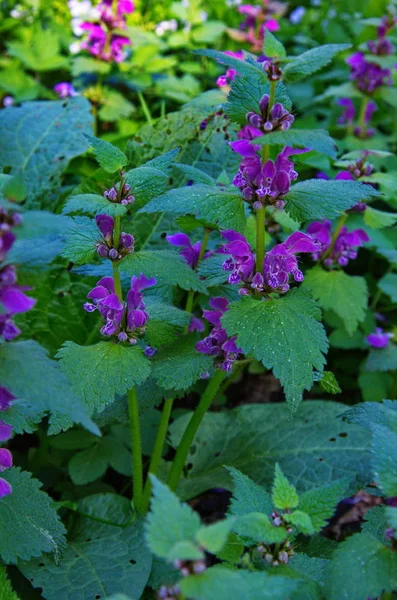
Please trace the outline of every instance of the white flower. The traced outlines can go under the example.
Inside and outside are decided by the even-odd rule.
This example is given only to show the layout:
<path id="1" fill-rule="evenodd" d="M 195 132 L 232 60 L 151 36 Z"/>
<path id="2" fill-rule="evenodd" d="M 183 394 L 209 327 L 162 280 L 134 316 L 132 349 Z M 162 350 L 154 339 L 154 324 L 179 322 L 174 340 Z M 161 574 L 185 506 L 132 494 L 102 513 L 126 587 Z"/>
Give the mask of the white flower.
<path id="1" fill-rule="evenodd" d="M 69 49 L 70 53 L 72 54 L 76 54 L 80 52 L 81 48 L 81 43 L 77 41 L 70 44 Z"/>
<path id="2" fill-rule="evenodd" d="M 205 11 L 200 11 L 200 17 L 202 21 L 206 21 L 208 18 L 208 13 Z"/>

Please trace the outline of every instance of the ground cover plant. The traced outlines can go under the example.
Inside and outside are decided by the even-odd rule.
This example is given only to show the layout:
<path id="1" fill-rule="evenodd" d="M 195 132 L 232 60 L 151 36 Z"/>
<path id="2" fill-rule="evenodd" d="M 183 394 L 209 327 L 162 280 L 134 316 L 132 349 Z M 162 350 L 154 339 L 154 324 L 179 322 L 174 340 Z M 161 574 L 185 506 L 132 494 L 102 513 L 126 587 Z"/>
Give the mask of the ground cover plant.
<path id="1" fill-rule="evenodd" d="M 173 600 L 391 600 L 397 597 L 397 240 L 396 155 L 397 5 L 368 1 L 241 4 L 233 0 L 152 3 L 124 0 L 35 2 L 2 2 L 0 82 L 0 474 L 0 600 Z"/>

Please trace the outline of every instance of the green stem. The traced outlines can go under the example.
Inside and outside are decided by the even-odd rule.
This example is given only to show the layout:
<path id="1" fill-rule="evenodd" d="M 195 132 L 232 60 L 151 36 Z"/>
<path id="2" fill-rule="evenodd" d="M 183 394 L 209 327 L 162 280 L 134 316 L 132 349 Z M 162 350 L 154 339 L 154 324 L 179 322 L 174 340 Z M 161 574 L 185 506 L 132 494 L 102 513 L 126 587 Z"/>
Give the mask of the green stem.
<path id="1" fill-rule="evenodd" d="M 262 273 L 265 254 L 265 207 L 263 206 L 256 211 L 256 271 Z"/>
<path id="2" fill-rule="evenodd" d="M 153 122 L 151 114 L 149 108 L 143 95 L 141 91 L 138 91 L 137 94 L 144 114 L 149 125 L 153 125 Z"/>
<path id="3" fill-rule="evenodd" d="M 184 432 L 175 455 L 168 478 L 167 484 L 172 490 L 176 489 L 182 474 L 183 470 L 190 448 L 201 423 L 215 396 L 225 376 L 225 372 L 219 368 L 210 380 L 207 387 L 202 396 L 199 403 L 188 424 Z"/>
<path id="4" fill-rule="evenodd" d="M 394 377 L 390 392 L 389 397 L 390 400 L 394 400 L 397 399 L 397 371 L 394 372 Z"/>
<path id="5" fill-rule="evenodd" d="M 332 236 L 331 243 L 328 249 L 324 255 L 323 260 L 327 258 L 332 252 L 336 241 L 348 217 L 348 213 L 343 213 L 339 219 L 339 220 Z"/>
<path id="6" fill-rule="evenodd" d="M 167 434 L 169 421 L 173 404 L 173 398 L 165 400 L 161 415 L 161 417 L 153 450 L 149 467 L 149 473 L 155 475 L 157 474 L 160 463 Z M 147 511 L 149 503 L 151 491 L 151 482 L 149 476 L 148 476 L 145 483 L 143 499 L 143 508 L 145 513 Z"/>
<path id="7" fill-rule="evenodd" d="M 192 290 L 191 289 L 188 293 L 187 299 L 185 307 L 185 311 L 189 313 L 193 312 L 192 311 L 194 299 L 195 292 Z"/>
<path id="8" fill-rule="evenodd" d="M 138 512 L 143 513 L 143 474 L 142 461 L 141 438 L 139 415 L 139 408 L 137 394 L 135 388 L 133 388 L 127 393 L 130 425 L 132 457 L 133 500 L 135 508 Z"/>
<path id="9" fill-rule="evenodd" d="M 270 111 L 274 103 L 275 95 L 275 91 L 277 83 L 277 81 L 271 81 L 270 84 L 269 102 L 268 109 L 268 115 Z"/>
<path id="10" fill-rule="evenodd" d="M 209 237 L 211 230 L 205 228 L 204 233 L 203 241 L 202 241 L 196 269 L 199 265 L 205 254 L 208 242 Z M 195 292 L 192 290 L 190 290 L 187 299 L 185 309 L 186 312 L 191 313 L 193 309 Z M 187 333 L 189 325 L 188 324 L 184 332 Z"/>
<path id="11" fill-rule="evenodd" d="M 367 97 L 363 97 L 359 115 L 358 123 L 361 131 L 360 136 L 361 137 L 365 137 L 366 130 L 365 115 L 367 107 L 369 100 Z"/>
<path id="12" fill-rule="evenodd" d="M 120 274 L 118 268 L 118 264 L 116 261 L 112 261 L 113 280 L 114 280 L 115 291 L 121 302 L 122 300 L 122 290 Z M 121 216 L 117 215 L 114 220 L 113 241 L 113 247 L 118 249 L 120 239 L 121 227 Z"/>

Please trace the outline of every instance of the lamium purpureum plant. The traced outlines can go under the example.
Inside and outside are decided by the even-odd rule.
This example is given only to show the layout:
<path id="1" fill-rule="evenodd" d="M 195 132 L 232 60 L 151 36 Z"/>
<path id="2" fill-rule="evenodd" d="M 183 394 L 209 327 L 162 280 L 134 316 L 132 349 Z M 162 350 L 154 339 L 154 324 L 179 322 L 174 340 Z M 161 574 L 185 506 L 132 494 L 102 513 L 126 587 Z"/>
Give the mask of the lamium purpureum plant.
<path id="1" fill-rule="evenodd" d="M 269 31 L 272 3 L 255 16 L 252 44 L 261 56 L 236 48 L 233 52 L 199 51 L 204 69 L 212 58 L 228 68 L 226 83 L 140 129 L 130 140 L 111 131 L 103 138 L 92 135 L 91 104 L 81 96 L 59 87 L 61 100 L 26 103 L 0 111 L 6 142 L 0 151 L 4 172 L 0 176 L 0 373 L 0 596 L 54 600 L 131 599 L 220 600 L 231 596 L 248 600 L 390 600 L 397 591 L 396 380 L 397 356 L 395 311 L 395 187 L 394 126 L 391 114 L 393 17 L 357 24 L 370 43 L 350 50 L 356 40 L 348 35 L 344 44 L 318 44 L 300 54 L 305 38 L 288 34 L 281 20 L 280 41 Z M 128 44 L 110 45 L 127 31 L 125 19 L 133 3 L 102 2 L 84 27 L 85 51 L 103 63 L 115 62 Z M 347 98 L 343 124 L 336 99 Z M 330 132 L 312 125 L 325 120 Z"/>

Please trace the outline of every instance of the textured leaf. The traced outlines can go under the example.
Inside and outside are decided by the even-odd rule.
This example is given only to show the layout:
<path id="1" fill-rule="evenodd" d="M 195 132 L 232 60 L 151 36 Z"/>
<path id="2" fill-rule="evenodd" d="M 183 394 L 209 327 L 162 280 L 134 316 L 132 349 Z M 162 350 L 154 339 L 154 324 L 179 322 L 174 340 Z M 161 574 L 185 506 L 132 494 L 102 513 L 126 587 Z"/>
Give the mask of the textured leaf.
<path id="1" fill-rule="evenodd" d="M 397 496 L 397 433 L 392 431 L 388 428 L 380 425 L 374 425 L 372 429 L 372 456 L 373 468 L 375 479 L 385 496 L 392 497 Z"/>
<path id="2" fill-rule="evenodd" d="M 351 537 L 337 547 L 331 566 L 331 587 L 330 600 L 364 600 L 381 596 L 383 592 L 393 591 L 397 586 L 397 554 L 368 534 L 358 534 Z M 359 564 L 366 568 L 358 568 Z"/>
<path id="3" fill-rule="evenodd" d="M 295 488 L 288 480 L 282 472 L 278 463 L 277 462 L 275 469 L 275 474 L 272 491 L 272 501 L 275 507 L 282 510 L 295 508 L 299 502 L 298 495 Z"/>
<path id="4" fill-rule="evenodd" d="M 255 139 L 255 143 L 260 143 L 272 145 L 276 145 L 308 148 L 331 157 L 332 158 L 336 158 L 336 152 L 337 148 L 334 141 L 326 130 L 301 130 L 292 128 L 286 131 L 278 131 L 270 133 L 262 137 Z"/>
<path id="5" fill-rule="evenodd" d="M 0 600 L 19 600 L 18 596 L 13 590 L 11 583 L 8 578 L 6 568 L 5 566 L 0 565 Z"/>
<path id="6" fill-rule="evenodd" d="M 310 535 L 314 534 L 314 528 L 310 516 L 304 512 L 300 510 L 296 510 L 291 513 L 284 514 L 284 518 L 286 522 L 292 525 L 300 532 L 306 535 Z"/>
<path id="7" fill-rule="evenodd" d="M 228 273 L 222 269 L 222 265 L 225 261 L 225 255 L 219 254 L 215 254 L 208 257 L 200 263 L 198 270 L 199 275 L 205 278 L 205 283 L 207 287 L 217 286 L 227 282 L 228 277 Z"/>
<path id="8" fill-rule="evenodd" d="M 50 28 L 44 29 L 37 23 L 26 32 L 29 36 L 28 40 L 14 40 L 8 43 L 8 51 L 12 56 L 16 57 L 20 60 L 30 69 L 34 71 L 50 71 L 67 67 L 68 63 L 68 59 L 60 54 L 60 38 L 58 33 Z"/>
<path id="9" fill-rule="evenodd" d="M 207 526 L 202 526 L 196 534 L 196 539 L 200 546 L 205 548 L 209 552 L 215 554 L 221 551 L 225 544 L 235 519 L 228 518 L 217 522 Z"/>
<path id="10" fill-rule="evenodd" d="M 0 524 L 1 535 L 0 540 L 0 555 L 5 563 L 15 563 L 17 559 L 29 560 L 33 557 L 38 557 L 44 552 L 51 552 L 58 561 L 65 542 L 64 536 L 66 532 L 56 512 L 52 507 L 52 500 L 46 493 L 40 490 L 42 484 L 36 479 L 32 478 L 30 473 L 19 468 L 14 468 L 2 473 L 2 477 L 11 484 L 13 493 L 1 499 Z"/>
<path id="11" fill-rule="evenodd" d="M 354 277 L 347 274 L 341 270 L 339 271 L 335 270 L 327 271 L 319 267 L 316 267 L 306 272 L 303 287 L 309 289 L 311 294 L 324 310 L 332 310 L 341 318 L 349 335 L 353 334 L 357 328 L 359 323 L 365 319 L 368 300 L 368 293 L 366 281 L 363 277 Z"/>
<path id="12" fill-rule="evenodd" d="M 128 171 L 125 175 L 125 180 L 131 187 L 130 193 L 134 196 L 134 203 L 137 206 L 141 206 L 164 192 L 168 186 L 168 176 L 167 172 L 160 168 L 144 165 L 144 166 Z"/>
<path id="13" fill-rule="evenodd" d="M 264 489 L 238 470 L 228 466 L 228 471 L 232 477 L 234 485 L 233 494 L 229 508 L 229 512 L 235 516 L 242 516 L 253 512 L 262 513 L 269 516 L 273 510 L 273 505 L 270 497 Z"/>
<path id="14" fill-rule="evenodd" d="M 231 86 L 231 90 L 228 96 L 228 100 L 225 106 L 225 110 L 229 118 L 233 121 L 242 125 L 247 125 L 247 120 L 246 116 L 248 112 L 259 112 L 259 102 L 264 94 L 270 94 L 270 85 L 268 81 L 257 77 L 245 76 L 240 75 L 234 79 Z M 288 110 L 292 110 L 292 103 L 282 82 L 278 82 L 275 89 L 275 101 L 281 103 Z"/>
<path id="15" fill-rule="evenodd" d="M 78 194 L 80 195 L 71 196 L 67 201 L 63 209 L 63 214 L 68 214 L 76 212 L 81 212 L 87 214 L 108 214 L 114 216 L 119 215 L 123 215 L 127 212 L 127 207 L 121 204 L 111 202 L 98 194 Z"/>
<path id="16" fill-rule="evenodd" d="M 382 277 L 378 283 L 378 287 L 386 294 L 390 297 L 393 303 L 397 303 L 397 273 L 388 273 Z"/>
<path id="17" fill-rule="evenodd" d="M 263 71 L 261 63 L 257 62 L 253 56 L 245 52 L 244 55 L 244 60 L 241 60 L 222 52 L 210 49 L 202 49 L 194 52 L 197 54 L 207 56 L 216 60 L 221 64 L 234 68 L 239 74 L 250 77 L 260 79 L 260 77 L 263 81 L 267 81 L 267 74 Z"/>
<path id="18" fill-rule="evenodd" d="M 96 248 L 97 242 L 101 239 L 101 235 L 95 221 L 86 217 L 75 217 L 69 229 L 66 234 L 66 238 L 65 247 L 62 253 L 63 256 L 76 264 L 82 264 L 91 263 L 96 255 Z"/>
<path id="19" fill-rule="evenodd" d="M 397 401 L 385 400 L 379 403 L 369 402 L 361 403 L 356 405 L 343 413 L 340 417 L 348 422 L 359 425 L 371 431 L 374 425 L 387 426 L 397 433 Z"/>
<path id="20" fill-rule="evenodd" d="M 305 491 L 299 498 L 299 508 L 310 516 L 313 526 L 316 531 L 320 531 L 326 524 L 329 519 L 333 516 L 337 504 L 343 499 L 343 495 L 346 489 L 346 482 L 340 481 L 319 488 L 315 488 Z"/>
<path id="21" fill-rule="evenodd" d="M 298 81 L 314 73 L 330 63 L 336 54 L 351 47 L 350 44 L 328 44 L 311 49 L 296 57 L 289 63 L 285 67 L 283 71 L 283 79 L 290 83 Z"/>
<path id="22" fill-rule="evenodd" d="M 68 163 L 72 158 L 84 152 L 88 147 L 88 143 L 81 134 L 89 129 L 92 119 L 89 102 L 84 97 L 77 97 L 62 101 L 55 101 L 27 102 L 23 106 L 8 108 L 0 114 L 0 127 L 3 132 L 3 141 L 0 153 L 0 164 L 12 167 L 12 173 L 23 173 L 25 185 L 28 191 L 27 207 L 49 205 L 52 199 L 48 192 L 56 192 L 60 185 L 60 178 Z"/>
<path id="23" fill-rule="evenodd" d="M 96 137 L 84 133 L 84 137 L 88 140 L 92 147 L 96 158 L 100 166 L 109 173 L 114 173 L 121 170 L 127 163 L 127 157 L 120 149 L 110 143 Z"/>
<path id="24" fill-rule="evenodd" d="M 197 340 L 196 336 L 190 335 L 176 341 L 174 345 L 167 348 L 165 355 L 160 354 L 153 363 L 152 375 L 158 385 L 167 390 L 184 390 L 189 388 L 207 372 L 212 366 L 212 360 L 210 356 L 198 352 L 195 348 L 195 344 Z"/>
<path id="25" fill-rule="evenodd" d="M 231 479 L 224 465 L 232 466 L 241 471 L 259 485 L 264 485 L 269 489 L 272 484 L 275 463 L 278 462 L 291 483 L 297 487 L 298 492 L 334 482 L 343 478 L 356 481 L 358 486 L 368 482 L 370 440 L 368 434 L 361 427 L 342 422 L 337 418 L 346 406 L 335 402 L 310 401 L 303 403 L 291 422 L 288 408 L 283 404 L 243 406 L 225 413 L 207 413 L 194 440 L 195 451 L 189 453 L 186 463 L 190 465 L 187 478 L 181 481 L 178 493 L 185 498 L 191 498 L 214 486 L 234 489 Z M 186 414 L 171 425 L 171 444 L 176 448 L 191 415 Z"/>
<path id="26" fill-rule="evenodd" d="M 80 452 L 75 453 L 69 462 L 68 467 L 69 474 L 74 484 L 79 485 L 84 485 L 92 482 L 103 476 L 109 466 L 118 472 L 124 475 L 129 475 L 132 469 L 131 462 L 131 455 L 121 440 L 114 436 L 108 435 L 97 440 L 94 444 Z"/>
<path id="27" fill-rule="evenodd" d="M 180 188 L 174 189 L 167 192 L 163 195 L 152 200 L 140 211 L 150 213 L 167 212 L 174 214 L 181 215 L 192 214 L 198 218 L 218 226 L 223 229 L 234 229 L 237 231 L 243 231 L 245 226 L 244 204 L 242 198 L 236 191 L 201 184 Z"/>
<path id="28" fill-rule="evenodd" d="M 288 536 L 288 532 L 284 526 L 276 526 L 270 521 L 269 517 L 262 513 L 254 512 L 237 518 L 233 526 L 233 530 L 240 536 L 244 538 L 248 538 L 255 543 L 277 544 L 283 542 Z"/>
<path id="29" fill-rule="evenodd" d="M 329 181 L 317 179 L 311 179 L 293 185 L 287 197 L 287 201 L 286 210 L 292 218 L 302 222 L 314 219 L 331 218 L 337 217 L 344 211 L 361 201 L 380 194 L 372 187 L 356 181 L 349 181 L 335 180 Z"/>
<path id="30" fill-rule="evenodd" d="M 323 355 L 327 350 L 328 344 L 323 327 L 319 321 L 321 313 L 314 301 L 304 291 L 295 289 L 281 299 L 260 302 L 251 298 L 243 298 L 237 302 L 230 304 L 229 309 L 222 319 L 223 324 L 230 336 L 237 334 L 237 344 L 245 354 L 251 354 L 268 368 L 272 368 L 275 375 L 283 385 L 291 410 L 296 410 L 301 400 L 304 389 L 310 389 L 313 382 L 313 366 L 321 372 L 325 360 Z"/>
<path id="31" fill-rule="evenodd" d="M 143 250 L 129 255 L 121 262 L 119 268 L 120 272 L 128 274 L 130 276 L 144 273 L 146 277 L 155 277 L 158 284 L 177 285 L 183 289 L 188 290 L 192 289 L 206 294 L 206 287 L 200 280 L 196 272 L 192 270 L 178 253 L 170 250 L 160 250 L 156 251 L 148 250 Z"/>
<path id="32" fill-rule="evenodd" d="M 215 183 L 213 178 L 199 169 L 190 165 L 183 164 L 179 163 L 174 163 L 173 167 L 178 170 L 179 170 L 187 176 L 189 180 L 193 181 L 195 183 L 199 183 L 211 185 Z"/>
<path id="33" fill-rule="evenodd" d="M 372 349 L 369 354 L 367 360 L 365 364 L 365 370 L 370 371 L 392 371 L 397 369 L 397 345 L 393 343 L 389 343 L 385 348 L 376 349 Z"/>
<path id="34" fill-rule="evenodd" d="M 367 206 L 363 216 L 364 216 L 364 222 L 370 227 L 376 229 L 380 229 L 393 226 L 397 220 L 397 214 L 378 210 L 371 207 L 372 206 Z"/>
<path id="35" fill-rule="evenodd" d="M 141 384 L 148 377 L 150 370 L 150 363 L 140 349 L 110 342 L 103 342 L 90 346 L 80 346 L 72 342 L 66 342 L 59 351 L 58 355 L 62 371 L 66 373 L 76 394 L 83 400 L 90 413 L 95 409 L 100 410 L 114 401 L 115 394 L 123 395 L 134 386 Z"/>
<path id="36" fill-rule="evenodd" d="M 3 344 L 0 348 L 0 370 L 2 374 L 2 385 L 6 386 L 19 400 L 19 410 L 26 418 L 49 411 L 53 414 L 57 413 L 66 418 L 72 423 L 78 423 L 97 435 L 98 429 L 94 423 L 89 419 L 86 408 L 72 390 L 70 383 L 61 371 L 57 362 L 50 359 L 45 350 L 36 342 L 31 340 L 14 342 L 10 344 Z M 58 433 L 55 425 L 54 428 L 50 428 L 50 433 Z M 4 420 L 8 420 L 5 414 Z"/>
<path id="37" fill-rule="evenodd" d="M 33 587 L 42 588 L 42 596 L 47 600 L 92 600 L 96 598 L 107 598 L 114 593 L 125 594 L 132 600 L 139 600 L 149 577 L 152 561 L 152 557 L 145 544 L 142 523 L 135 519 L 131 525 L 123 528 L 102 524 L 87 518 L 79 517 L 73 528 L 73 534 L 58 566 L 46 558 L 17 565 L 23 574 L 31 581 Z M 119 523 L 123 525 L 131 519 L 130 503 L 127 498 L 123 498 L 114 494 L 99 494 L 90 496 L 79 502 L 79 510 L 85 514 Z"/>
<path id="38" fill-rule="evenodd" d="M 264 33 L 263 54 L 267 57 L 273 57 L 284 58 L 286 55 L 286 51 L 283 45 L 269 30 L 265 28 Z"/>
<path id="39" fill-rule="evenodd" d="M 332 372 L 328 371 L 323 371 L 325 372 L 319 374 L 319 382 L 321 389 L 328 393 L 335 394 L 341 393 L 341 389 L 335 376 Z"/>

